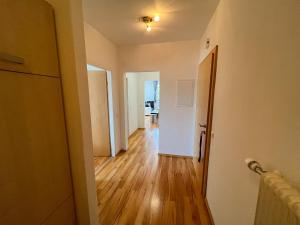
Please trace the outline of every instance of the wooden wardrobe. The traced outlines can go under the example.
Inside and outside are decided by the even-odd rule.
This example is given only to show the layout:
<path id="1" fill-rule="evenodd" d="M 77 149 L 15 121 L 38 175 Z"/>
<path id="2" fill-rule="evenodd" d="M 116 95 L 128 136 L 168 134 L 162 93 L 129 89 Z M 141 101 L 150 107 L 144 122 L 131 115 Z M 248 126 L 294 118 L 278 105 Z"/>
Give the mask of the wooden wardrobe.
<path id="1" fill-rule="evenodd" d="M 0 225 L 76 225 L 74 209 L 72 186 L 63 104 L 61 82 L 57 49 L 54 14 L 51 6 L 43 0 L 0 0 L 0 7 Z"/>

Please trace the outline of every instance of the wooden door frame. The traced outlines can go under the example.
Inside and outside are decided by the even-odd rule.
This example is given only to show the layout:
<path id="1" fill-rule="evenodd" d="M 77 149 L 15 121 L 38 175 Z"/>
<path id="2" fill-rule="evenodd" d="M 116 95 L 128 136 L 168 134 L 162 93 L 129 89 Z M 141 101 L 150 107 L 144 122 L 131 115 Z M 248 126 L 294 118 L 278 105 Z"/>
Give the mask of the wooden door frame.
<path id="1" fill-rule="evenodd" d="M 212 53 L 212 61 L 211 66 L 209 94 L 208 104 L 207 121 L 207 125 L 205 139 L 204 163 L 203 166 L 202 187 L 202 196 L 206 199 L 207 189 L 208 174 L 209 160 L 210 155 L 211 137 L 212 129 L 213 115 L 214 97 L 215 89 L 216 77 L 217 67 L 218 49 L 218 45 L 209 53 L 208 58 Z"/>

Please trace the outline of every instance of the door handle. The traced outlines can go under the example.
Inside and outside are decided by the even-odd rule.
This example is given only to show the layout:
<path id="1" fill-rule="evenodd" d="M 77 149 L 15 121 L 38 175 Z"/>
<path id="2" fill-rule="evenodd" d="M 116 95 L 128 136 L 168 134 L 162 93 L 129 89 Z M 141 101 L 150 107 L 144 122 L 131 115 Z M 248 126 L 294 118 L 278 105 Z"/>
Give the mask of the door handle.
<path id="1" fill-rule="evenodd" d="M 205 128 L 206 129 L 208 127 L 206 126 L 208 125 L 204 124 L 199 123 L 199 125 L 201 128 Z"/>
<path id="2" fill-rule="evenodd" d="M 23 58 L 16 56 L 15 56 L 5 53 L 0 52 L 0 60 L 10 62 L 10 63 L 23 64 L 25 63 L 25 60 Z"/>

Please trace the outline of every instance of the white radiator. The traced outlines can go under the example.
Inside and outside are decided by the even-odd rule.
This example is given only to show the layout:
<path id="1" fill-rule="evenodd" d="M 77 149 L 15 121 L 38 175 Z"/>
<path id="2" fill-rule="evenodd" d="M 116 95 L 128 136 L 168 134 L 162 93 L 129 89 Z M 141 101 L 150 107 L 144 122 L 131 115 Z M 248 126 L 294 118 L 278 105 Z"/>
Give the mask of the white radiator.
<path id="1" fill-rule="evenodd" d="M 259 194 L 256 213 L 255 225 L 300 225 L 300 193 L 290 185 L 281 177 L 279 173 L 275 172 L 266 172 L 261 174 L 261 181 Z"/>

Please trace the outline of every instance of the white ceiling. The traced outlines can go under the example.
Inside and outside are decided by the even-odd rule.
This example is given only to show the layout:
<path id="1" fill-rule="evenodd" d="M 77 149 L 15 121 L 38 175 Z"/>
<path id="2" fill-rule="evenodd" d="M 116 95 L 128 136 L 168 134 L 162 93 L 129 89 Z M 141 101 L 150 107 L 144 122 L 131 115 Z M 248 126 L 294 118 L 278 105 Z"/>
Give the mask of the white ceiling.
<path id="1" fill-rule="evenodd" d="M 121 45 L 161 42 L 190 40 L 200 39 L 219 1 L 220 0 L 83 0 L 84 4 L 84 13 L 85 21 L 98 30 L 105 36 L 116 44 Z M 159 23 L 153 23 L 151 32 L 146 32 L 146 25 L 138 21 L 141 16 L 153 16 L 157 14 L 160 14 L 161 20 Z"/>

